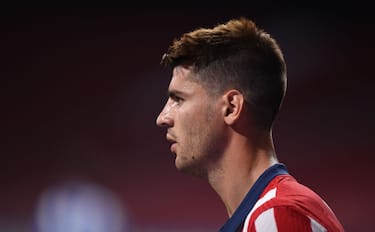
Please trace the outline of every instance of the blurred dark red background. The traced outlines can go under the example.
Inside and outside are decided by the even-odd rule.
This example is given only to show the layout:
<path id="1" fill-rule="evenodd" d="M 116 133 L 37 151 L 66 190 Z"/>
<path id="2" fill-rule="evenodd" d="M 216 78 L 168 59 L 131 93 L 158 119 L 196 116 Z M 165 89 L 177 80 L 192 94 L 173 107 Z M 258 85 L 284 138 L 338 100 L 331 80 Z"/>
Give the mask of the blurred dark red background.
<path id="1" fill-rule="evenodd" d="M 1 36 L 0 55 L 1 59 L 0 174 L 0 231 L 30 231 L 34 222 L 36 205 L 41 193 L 50 186 L 66 180 L 83 179 L 106 187 L 119 196 L 139 231 L 216 231 L 226 220 L 226 211 L 218 197 L 204 181 L 175 171 L 173 155 L 169 153 L 163 130 L 155 126 L 155 119 L 165 100 L 169 74 L 159 64 L 161 56 L 171 41 L 182 33 L 200 27 L 211 26 L 234 17 L 247 16 L 275 37 L 283 50 L 288 66 L 288 91 L 283 108 L 274 127 L 275 145 L 280 161 L 286 163 L 291 173 L 322 196 L 336 213 L 347 231 L 375 231 L 373 210 L 375 206 L 373 181 L 375 110 L 374 76 L 373 72 L 375 28 L 372 12 L 360 2 L 337 6 L 309 5 L 302 6 L 254 4 L 239 2 L 235 5 L 191 2 L 188 6 L 182 3 L 153 5 L 101 4 L 4 4 L 1 10 Z"/>

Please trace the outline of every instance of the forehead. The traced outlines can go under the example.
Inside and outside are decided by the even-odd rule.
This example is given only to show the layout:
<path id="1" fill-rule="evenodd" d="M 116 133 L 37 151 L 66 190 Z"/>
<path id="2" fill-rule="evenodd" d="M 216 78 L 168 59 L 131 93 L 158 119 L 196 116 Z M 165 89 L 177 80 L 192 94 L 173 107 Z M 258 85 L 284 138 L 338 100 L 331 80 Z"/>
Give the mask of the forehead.
<path id="1" fill-rule="evenodd" d="M 192 74 L 191 68 L 183 66 L 176 66 L 173 70 L 173 76 L 171 77 L 186 77 L 186 78 L 191 76 Z"/>
<path id="2" fill-rule="evenodd" d="M 195 80 L 194 75 L 197 75 L 193 72 L 192 72 L 190 68 L 181 66 L 178 66 L 173 69 L 173 73 L 169 86 L 169 91 L 172 92 L 176 91 L 186 93 L 190 93 L 196 91 L 197 89 L 202 90 L 204 90 L 202 85 L 201 85 Z"/>

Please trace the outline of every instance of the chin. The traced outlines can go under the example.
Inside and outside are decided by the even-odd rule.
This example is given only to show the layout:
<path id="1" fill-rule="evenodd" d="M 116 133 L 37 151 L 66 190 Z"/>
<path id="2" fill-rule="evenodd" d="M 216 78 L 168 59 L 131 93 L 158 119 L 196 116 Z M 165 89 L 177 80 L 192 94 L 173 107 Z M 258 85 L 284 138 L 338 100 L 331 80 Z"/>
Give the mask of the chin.
<path id="1" fill-rule="evenodd" d="M 190 167 L 183 162 L 177 158 L 176 157 L 175 165 L 177 170 L 178 170 L 182 172 L 189 172 Z"/>
<path id="2" fill-rule="evenodd" d="M 195 167 L 191 164 L 185 164 L 187 163 L 182 164 L 177 162 L 177 159 L 175 165 L 177 170 L 183 173 L 185 173 L 193 176 L 202 177 L 207 176 L 203 174 L 205 173 L 203 171 L 198 168 Z"/>

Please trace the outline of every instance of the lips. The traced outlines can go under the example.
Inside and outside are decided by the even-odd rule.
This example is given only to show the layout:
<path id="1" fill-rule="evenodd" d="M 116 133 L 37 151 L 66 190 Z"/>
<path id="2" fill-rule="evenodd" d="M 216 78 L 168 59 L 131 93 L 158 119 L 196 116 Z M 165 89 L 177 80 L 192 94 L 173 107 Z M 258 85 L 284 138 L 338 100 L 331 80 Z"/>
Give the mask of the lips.
<path id="1" fill-rule="evenodd" d="M 171 143 L 175 143 L 177 141 L 175 139 L 171 134 L 167 133 L 166 138 L 167 141 Z"/>
<path id="2" fill-rule="evenodd" d="M 166 138 L 169 143 L 171 143 L 170 149 L 172 153 L 175 153 L 176 141 L 176 140 L 171 134 L 167 133 Z"/>

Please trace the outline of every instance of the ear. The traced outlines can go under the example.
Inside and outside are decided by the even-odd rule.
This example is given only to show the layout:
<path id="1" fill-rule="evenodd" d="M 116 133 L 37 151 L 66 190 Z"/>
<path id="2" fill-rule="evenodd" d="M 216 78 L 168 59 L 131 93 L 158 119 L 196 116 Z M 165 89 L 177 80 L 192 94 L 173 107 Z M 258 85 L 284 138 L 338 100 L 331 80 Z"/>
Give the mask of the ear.
<path id="1" fill-rule="evenodd" d="M 244 103 L 244 97 L 242 93 L 237 90 L 232 89 L 232 90 L 227 91 L 223 96 L 225 104 L 224 113 L 225 115 L 224 120 L 226 124 L 231 125 L 238 121 L 241 113 L 243 111 Z"/>

